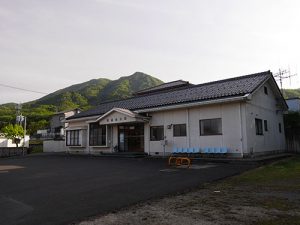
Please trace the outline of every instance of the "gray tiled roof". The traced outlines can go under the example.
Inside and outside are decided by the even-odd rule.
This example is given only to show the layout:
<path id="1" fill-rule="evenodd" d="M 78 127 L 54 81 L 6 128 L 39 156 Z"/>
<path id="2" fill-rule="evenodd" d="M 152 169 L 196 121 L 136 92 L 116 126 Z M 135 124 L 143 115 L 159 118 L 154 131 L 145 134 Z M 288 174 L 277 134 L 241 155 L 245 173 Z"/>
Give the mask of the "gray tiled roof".
<path id="1" fill-rule="evenodd" d="M 197 102 L 210 100 L 226 98 L 236 96 L 241 96 L 252 92 L 271 76 L 271 71 L 266 71 L 264 72 L 258 73 L 244 76 L 227 79 L 191 86 L 187 86 L 186 88 L 177 90 L 173 89 L 167 92 L 160 93 L 156 93 L 134 97 L 122 100 L 103 103 L 98 106 L 94 109 L 89 110 L 78 114 L 68 118 L 69 119 L 79 118 L 83 117 L 101 115 L 107 112 L 115 107 L 120 108 L 128 109 L 130 110 L 145 109 L 163 106 L 175 105 L 193 102 Z"/>
<path id="2" fill-rule="evenodd" d="M 149 88 L 138 91 L 133 94 L 137 95 L 148 94 L 148 93 L 157 92 L 164 90 L 168 90 L 172 89 L 189 85 L 191 85 L 188 81 L 178 80 L 170 82 L 166 83 L 165 83 Z"/>

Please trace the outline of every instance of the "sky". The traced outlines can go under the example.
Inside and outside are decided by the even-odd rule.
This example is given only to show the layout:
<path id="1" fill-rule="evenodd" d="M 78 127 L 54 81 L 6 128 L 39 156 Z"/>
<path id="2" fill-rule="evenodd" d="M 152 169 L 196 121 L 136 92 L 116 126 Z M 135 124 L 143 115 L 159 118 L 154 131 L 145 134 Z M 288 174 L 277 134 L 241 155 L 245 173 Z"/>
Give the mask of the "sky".
<path id="1" fill-rule="evenodd" d="M 0 86 L 0 104 L 10 102 L 21 103 L 40 98 L 46 94 L 68 86 L 101 77 L 116 79 L 122 76 L 127 76 L 139 71 L 152 75 L 166 82 L 180 79 L 187 80 L 195 84 L 270 70 L 275 74 L 280 69 L 290 69 L 292 75 L 297 73 L 300 66 L 300 0 L 294 0 L 185 0 L 84 0 L 0 0 Z M 300 88 L 300 74 L 284 81 L 284 88 Z M 39 92 L 35 93 L 9 88 L 2 85 L 17 87 Z"/>

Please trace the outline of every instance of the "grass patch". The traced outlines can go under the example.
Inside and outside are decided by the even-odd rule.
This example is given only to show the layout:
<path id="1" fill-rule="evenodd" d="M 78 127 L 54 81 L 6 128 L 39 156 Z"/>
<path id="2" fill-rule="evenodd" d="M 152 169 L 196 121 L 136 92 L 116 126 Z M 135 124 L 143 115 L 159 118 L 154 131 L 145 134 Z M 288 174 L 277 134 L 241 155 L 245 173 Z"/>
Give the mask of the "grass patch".
<path id="1" fill-rule="evenodd" d="M 256 222 L 255 224 L 258 225 L 300 225 L 300 217 L 298 216 L 283 216 L 285 217 L 281 217 L 274 219 L 264 220 Z"/>
<path id="2" fill-rule="evenodd" d="M 30 146 L 29 150 L 29 154 L 40 153 L 44 152 L 43 151 L 43 145 L 34 145 Z"/>
<path id="3" fill-rule="evenodd" d="M 247 172 L 240 176 L 232 178 L 230 182 L 235 184 L 237 183 L 241 184 L 254 185 L 258 185 L 258 186 L 262 185 L 273 186 L 277 184 L 281 186 L 288 186 L 292 185 L 296 188 L 300 188 L 300 157 L 293 157 L 276 162 L 266 166 L 255 169 L 251 171 Z"/>
<path id="4" fill-rule="evenodd" d="M 292 210 L 296 208 L 296 206 L 291 202 L 287 199 L 277 198 L 278 197 L 273 197 L 271 198 L 263 199 L 262 204 L 263 207 L 267 209 L 275 209 L 285 211 Z"/>

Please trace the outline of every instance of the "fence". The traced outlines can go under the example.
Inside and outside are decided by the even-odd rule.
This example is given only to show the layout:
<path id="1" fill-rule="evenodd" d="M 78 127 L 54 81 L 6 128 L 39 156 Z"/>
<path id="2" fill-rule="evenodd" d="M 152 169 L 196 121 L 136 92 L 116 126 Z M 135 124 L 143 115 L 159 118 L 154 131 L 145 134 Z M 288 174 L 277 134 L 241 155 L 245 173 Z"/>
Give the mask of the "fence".
<path id="1" fill-rule="evenodd" d="M 21 147 L 17 148 L 18 147 L 0 147 L 0 158 L 13 156 L 17 156 L 26 155 L 27 153 L 27 148 L 22 149 L 24 148 Z"/>
<path id="2" fill-rule="evenodd" d="M 295 127 L 291 128 L 286 128 L 285 132 L 286 136 L 287 151 L 295 153 L 300 153 L 300 127 Z"/>

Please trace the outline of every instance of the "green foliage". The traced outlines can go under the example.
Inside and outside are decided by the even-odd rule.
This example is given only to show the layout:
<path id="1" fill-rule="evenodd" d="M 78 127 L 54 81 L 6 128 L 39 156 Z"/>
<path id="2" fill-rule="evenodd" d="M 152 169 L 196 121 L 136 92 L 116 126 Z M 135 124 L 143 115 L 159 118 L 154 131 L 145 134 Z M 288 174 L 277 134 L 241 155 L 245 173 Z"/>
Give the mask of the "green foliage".
<path id="1" fill-rule="evenodd" d="M 31 136 L 32 135 L 38 130 L 40 130 L 44 129 L 49 126 L 49 120 L 41 119 L 43 120 L 33 121 L 28 124 L 27 130 L 27 134 L 28 132 Z"/>
<path id="2" fill-rule="evenodd" d="M 100 103 L 101 102 L 109 100 L 115 100 L 127 98 L 132 96 L 133 93 L 143 89 L 149 88 L 163 83 L 161 80 L 140 72 L 137 72 L 133 74 L 134 75 L 119 78 L 118 80 L 112 81 L 105 86 L 105 87 L 97 97 L 91 101 L 91 104 L 96 105 Z"/>
<path id="3" fill-rule="evenodd" d="M 284 97 L 287 98 L 300 97 L 300 89 L 284 89 L 283 92 Z"/>
<path id="4" fill-rule="evenodd" d="M 9 139 L 13 140 L 16 144 L 17 148 L 18 146 L 18 142 L 19 144 L 20 140 L 24 135 L 24 131 L 22 126 L 15 124 L 16 125 L 10 124 L 2 128 L 2 132 L 7 139 Z"/>
<path id="5" fill-rule="evenodd" d="M 289 113 L 284 115 L 284 123 L 286 128 L 299 127 L 300 127 L 300 113 L 298 112 L 289 112 Z"/>
<path id="6" fill-rule="evenodd" d="M 122 99 L 130 97 L 132 93 L 131 92 L 129 80 L 124 80 L 119 84 L 118 85 L 114 90 L 114 91 L 111 92 L 109 96 L 109 99 Z"/>

